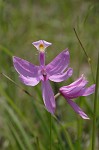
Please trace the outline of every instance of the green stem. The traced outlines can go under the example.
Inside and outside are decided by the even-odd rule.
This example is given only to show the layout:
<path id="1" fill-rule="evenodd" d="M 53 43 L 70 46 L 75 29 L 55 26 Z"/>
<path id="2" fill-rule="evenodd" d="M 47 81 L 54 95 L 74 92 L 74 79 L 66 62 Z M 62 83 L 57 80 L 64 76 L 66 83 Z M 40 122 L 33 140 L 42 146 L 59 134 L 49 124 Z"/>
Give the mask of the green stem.
<path id="1" fill-rule="evenodd" d="M 82 149 L 81 148 L 81 142 L 82 130 L 82 120 L 78 118 L 77 119 L 77 137 L 78 145 L 77 146 L 78 150 Z"/>
<path id="2" fill-rule="evenodd" d="M 6 78 L 14 84 L 24 92 L 31 97 L 33 97 L 28 91 L 24 89 L 19 85 L 12 79 L 4 73 L 1 72 L 0 75 L 4 76 Z"/>
<path id="3" fill-rule="evenodd" d="M 50 113 L 50 150 L 52 149 L 52 117 Z"/>
<path id="4" fill-rule="evenodd" d="M 56 99 L 62 94 L 58 93 L 53 97 Z"/>
<path id="5" fill-rule="evenodd" d="M 94 109 L 93 120 L 93 124 L 92 137 L 92 150 L 95 150 L 95 142 L 96 128 L 96 120 L 97 106 L 98 93 L 98 89 L 99 75 L 99 52 L 98 55 L 98 59 L 97 66 L 96 79 L 96 86 L 95 90 L 94 103 Z"/>
<path id="6" fill-rule="evenodd" d="M 83 50 L 87 59 L 88 63 L 90 67 L 93 80 L 95 83 L 94 76 L 92 66 L 92 62 L 90 57 L 88 55 L 79 37 L 75 28 L 73 28 L 75 34 L 79 42 L 79 43 Z"/>
<path id="7" fill-rule="evenodd" d="M 39 144 L 39 140 L 37 136 L 36 138 L 37 150 L 40 150 Z"/>

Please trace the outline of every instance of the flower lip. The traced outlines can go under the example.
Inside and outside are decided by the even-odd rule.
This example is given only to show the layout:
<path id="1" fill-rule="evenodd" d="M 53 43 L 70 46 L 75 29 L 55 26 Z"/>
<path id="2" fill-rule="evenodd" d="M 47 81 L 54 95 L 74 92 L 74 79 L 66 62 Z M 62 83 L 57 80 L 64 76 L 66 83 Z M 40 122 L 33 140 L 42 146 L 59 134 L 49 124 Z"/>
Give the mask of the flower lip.
<path id="1" fill-rule="evenodd" d="M 45 49 L 49 46 L 53 44 L 51 43 L 50 43 L 44 40 L 40 40 L 32 43 L 37 49 L 38 50 L 41 52 L 45 52 Z"/>
<path id="2" fill-rule="evenodd" d="M 44 50 L 44 44 L 40 44 L 39 46 L 39 50 L 42 51 Z"/>

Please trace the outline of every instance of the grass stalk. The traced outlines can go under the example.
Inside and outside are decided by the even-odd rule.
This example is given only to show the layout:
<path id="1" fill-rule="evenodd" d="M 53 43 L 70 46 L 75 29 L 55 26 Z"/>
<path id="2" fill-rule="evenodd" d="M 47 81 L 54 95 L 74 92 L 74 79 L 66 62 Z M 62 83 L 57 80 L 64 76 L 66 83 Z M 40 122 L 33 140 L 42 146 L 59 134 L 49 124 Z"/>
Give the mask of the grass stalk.
<path id="1" fill-rule="evenodd" d="M 39 142 L 39 138 L 37 137 L 36 137 L 37 149 L 38 150 L 40 150 Z"/>
<path id="2" fill-rule="evenodd" d="M 98 52 L 98 57 L 97 66 L 96 79 L 96 86 L 95 90 L 94 103 L 94 110 L 93 117 L 93 121 L 92 130 L 93 128 L 92 133 L 92 150 L 95 150 L 95 142 L 96 136 L 95 138 L 96 132 L 96 121 L 97 109 L 97 105 L 98 93 L 98 89 L 99 75 L 99 54 Z"/>
<path id="3" fill-rule="evenodd" d="M 79 37 L 75 28 L 73 28 L 75 34 L 81 47 L 82 47 L 82 49 L 86 57 L 91 70 L 92 78 L 95 83 L 95 81 L 92 67 L 92 63 L 91 59 L 88 55 Z"/>

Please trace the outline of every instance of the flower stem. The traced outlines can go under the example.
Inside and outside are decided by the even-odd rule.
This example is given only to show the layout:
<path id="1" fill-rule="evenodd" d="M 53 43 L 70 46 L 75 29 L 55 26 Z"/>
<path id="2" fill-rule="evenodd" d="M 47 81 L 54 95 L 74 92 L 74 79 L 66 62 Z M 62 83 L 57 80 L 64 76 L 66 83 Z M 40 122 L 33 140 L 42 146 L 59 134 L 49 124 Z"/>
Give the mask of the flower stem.
<path id="1" fill-rule="evenodd" d="M 53 97 L 56 99 L 62 94 L 58 93 Z"/>
<path id="2" fill-rule="evenodd" d="M 98 54 L 98 59 L 97 66 L 96 79 L 96 86 L 95 90 L 94 103 L 94 109 L 93 120 L 93 124 L 92 137 L 92 150 L 95 150 L 95 142 L 96 128 L 96 119 L 97 109 L 97 105 L 98 93 L 98 89 L 99 75 L 99 52 Z"/>

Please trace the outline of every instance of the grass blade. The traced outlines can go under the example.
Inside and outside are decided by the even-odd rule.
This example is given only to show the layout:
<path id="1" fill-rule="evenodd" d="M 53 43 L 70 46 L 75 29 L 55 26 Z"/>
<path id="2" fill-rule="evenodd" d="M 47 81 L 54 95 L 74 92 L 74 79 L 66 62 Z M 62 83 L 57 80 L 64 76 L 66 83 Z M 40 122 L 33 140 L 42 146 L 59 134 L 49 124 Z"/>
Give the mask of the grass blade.
<path id="1" fill-rule="evenodd" d="M 28 149 L 29 150 L 33 150 L 33 146 L 32 146 L 29 138 L 27 134 L 22 126 L 22 125 L 17 116 L 9 105 L 5 103 L 5 105 L 4 106 L 8 113 L 10 118 L 14 123 L 16 127 L 20 132 L 19 133 L 21 134 L 22 138 L 24 141 L 24 142 L 26 145 Z"/>

